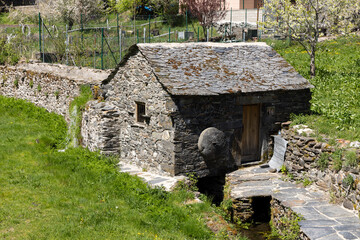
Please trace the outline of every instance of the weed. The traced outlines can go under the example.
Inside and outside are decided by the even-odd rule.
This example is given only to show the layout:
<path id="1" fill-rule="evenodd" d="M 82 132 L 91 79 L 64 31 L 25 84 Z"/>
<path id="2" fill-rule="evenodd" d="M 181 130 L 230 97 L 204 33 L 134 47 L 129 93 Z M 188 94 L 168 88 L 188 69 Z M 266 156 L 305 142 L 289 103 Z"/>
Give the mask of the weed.
<path id="1" fill-rule="evenodd" d="M 271 237 L 277 237 L 281 239 L 282 240 L 291 240 L 298 239 L 298 237 L 300 233 L 300 229 L 299 222 L 304 218 L 300 216 L 293 212 L 292 212 L 280 218 L 278 222 L 276 228 L 273 223 L 270 224 L 272 231 Z"/>
<path id="2" fill-rule="evenodd" d="M 345 154 L 345 158 L 344 165 L 350 167 L 357 167 L 358 163 L 358 161 L 357 156 L 355 151 L 347 151 Z"/>
<path id="3" fill-rule="evenodd" d="M 341 149 L 337 149 L 331 156 L 333 160 L 333 170 L 335 170 L 337 172 L 341 170 L 342 168 L 342 163 L 343 165 L 342 160 L 343 150 Z"/>
<path id="4" fill-rule="evenodd" d="M 310 178 L 305 177 L 302 181 L 304 187 L 305 187 L 312 184 L 314 182 L 309 179 Z"/>
<path id="5" fill-rule="evenodd" d="M 84 111 L 86 103 L 93 98 L 93 95 L 91 89 L 89 85 L 82 85 L 80 88 L 80 95 L 74 98 L 72 102 L 70 104 L 70 111 L 72 120 L 72 124 L 70 124 L 69 129 L 68 137 L 70 141 L 72 141 L 76 146 L 80 141 L 81 143 L 81 126 L 82 112 Z"/>
<path id="6" fill-rule="evenodd" d="M 343 183 L 344 187 L 354 188 L 353 187 L 354 181 L 354 179 L 351 174 L 347 174 L 345 178 L 343 179 Z"/>
<path id="7" fill-rule="evenodd" d="M 287 167 L 284 165 L 282 165 L 280 169 L 280 172 L 283 174 L 287 174 L 288 172 Z"/>
<path id="8" fill-rule="evenodd" d="M 335 146 L 337 143 L 335 139 L 333 138 L 331 138 L 328 142 L 329 145 Z"/>
<path id="9" fill-rule="evenodd" d="M 42 87 L 40 86 L 42 85 L 38 84 L 37 89 L 38 92 L 41 92 Z"/>
<path id="10" fill-rule="evenodd" d="M 16 79 L 14 81 L 14 85 L 17 89 L 19 86 L 19 80 L 17 76 Z"/>
<path id="11" fill-rule="evenodd" d="M 33 88 L 34 84 L 33 80 L 31 79 L 30 78 L 29 84 L 30 88 Z"/>
<path id="12" fill-rule="evenodd" d="M 57 100 L 59 98 L 60 92 L 59 90 L 58 90 L 54 92 L 54 94 Z"/>
<path id="13" fill-rule="evenodd" d="M 327 153 L 321 153 L 319 158 L 318 158 L 316 162 L 316 166 L 322 171 L 325 171 L 323 170 L 327 169 L 329 162 L 329 154 Z"/>

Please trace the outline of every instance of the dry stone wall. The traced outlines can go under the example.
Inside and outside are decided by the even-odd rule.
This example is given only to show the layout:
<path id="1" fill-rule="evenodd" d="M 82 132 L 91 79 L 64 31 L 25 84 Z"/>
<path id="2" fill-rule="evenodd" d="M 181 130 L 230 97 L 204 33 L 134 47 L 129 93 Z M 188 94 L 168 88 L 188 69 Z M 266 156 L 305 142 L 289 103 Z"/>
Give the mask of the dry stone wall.
<path id="1" fill-rule="evenodd" d="M 89 84 L 94 85 L 99 84 L 102 79 L 105 79 L 108 73 L 104 71 L 99 71 L 88 69 L 82 69 L 60 65 L 53 65 L 38 63 L 32 64 L 22 64 L 15 66 L 0 66 L 0 95 L 23 99 L 27 100 L 41 107 L 46 108 L 49 112 L 54 112 L 63 116 L 69 122 L 69 105 L 75 96 L 79 95 L 81 84 Z"/>
<path id="2" fill-rule="evenodd" d="M 100 151 L 105 154 L 119 155 L 120 151 L 120 147 L 119 132 L 120 132 L 119 119 L 120 114 L 118 109 L 110 102 L 104 102 L 96 100 L 87 103 L 87 105 L 83 113 L 82 120 L 81 129 L 82 141 L 82 145 L 88 147 L 90 151 L 102 150 Z"/>
<path id="3" fill-rule="evenodd" d="M 312 182 L 322 189 L 329 193 L 330 201 L 343 204 L 343 206 L 351 210 L 356 210 L 360 212 L 360 175 L 359 170 L 360 150 L 355 141 L 353 144 L 342 140 L 335 141 L 335 143 L 329 144 L 330 140 L 326 141 L 318 141 L 316 138 L 307 136 L 304 132 L 301 136 L 296 129 L 289 127 L 290 122 L 283 123 L 282 135 L 288 142 L 285 158 L 285 165 L 292 177 L 294 181 L 305 181 L 308 183 Z M 350 160 L 350 156 L 349 152 L 353 152 Z"/>

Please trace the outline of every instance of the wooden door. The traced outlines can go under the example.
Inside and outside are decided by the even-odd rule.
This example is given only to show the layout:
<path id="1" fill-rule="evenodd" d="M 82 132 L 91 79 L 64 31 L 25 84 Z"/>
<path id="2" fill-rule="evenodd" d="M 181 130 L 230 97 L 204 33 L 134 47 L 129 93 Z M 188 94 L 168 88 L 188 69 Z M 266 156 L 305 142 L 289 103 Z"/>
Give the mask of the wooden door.
<path id="1" fill-rule="evenodd" d="M 260 156 L 259 151 L 259 139 L 260 117 L 260 104 L 254 105 L 247 105 L 243 106 L 243 128 L 241 140 L 241 163 L 249 162 L 254 161 L 258 161 Z"/>

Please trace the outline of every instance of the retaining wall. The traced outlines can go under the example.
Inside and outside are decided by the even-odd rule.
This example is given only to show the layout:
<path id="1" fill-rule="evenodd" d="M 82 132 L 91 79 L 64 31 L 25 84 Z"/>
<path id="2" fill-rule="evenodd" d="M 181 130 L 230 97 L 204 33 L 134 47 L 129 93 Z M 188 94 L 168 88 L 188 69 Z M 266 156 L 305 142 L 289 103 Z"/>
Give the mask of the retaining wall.
<path id="1" fill-rule="evenodd" d="M 360 212 L 360 176 L 359 169 L 360 151 L 358 142 L 352 142 L 339 139 L 335 140 L 326 139 L 323 141 L 319 141 L 314 137 L 310 137 L 300 128 L 297 130 L 289 126 L 290 122 L 282 124 L 282 135 L 288 142 L 285 158 L 285 164 L 293 181 L 304 181 L 311 182 L 330 194 L 331 201 L 335 203 L 342 203 L 343 206 L 351 210 L 356 210 Z M 334 153 L 336 150 L 340 150 L 344 152 L 341 158 L 342 167 L 341 170 L 335 168 Z M 356 153 L 356 166 L 348 166 L 345 152 L 352 151 Z M 319 161 L 328 162 L 327 166 L 321 170 Z M 298 132 L 304 132 L 301 134 Z"/>
<path id="2" fill-rule="evenodd" d="M 56 64 L 53 65 L 40 63 L 25 63 L 14 66 L 0 66 L 0 95 L 28 100 L 38 106 L 43 107 L 50 112 L 54 112 L 63 116 L 69 123 L 69 107 L 70 103 L 80 92 L 80 86 L 84 84 L 97 85 L 108 76 L 108 72 L 83 68 L 70 67 Z"/>

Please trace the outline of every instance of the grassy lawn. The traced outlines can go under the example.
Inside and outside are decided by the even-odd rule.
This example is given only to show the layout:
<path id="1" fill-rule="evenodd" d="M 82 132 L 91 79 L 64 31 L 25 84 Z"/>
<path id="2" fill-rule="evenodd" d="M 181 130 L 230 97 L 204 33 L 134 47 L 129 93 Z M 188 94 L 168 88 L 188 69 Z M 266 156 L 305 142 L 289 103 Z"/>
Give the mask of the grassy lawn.
<path id="1" fill-rule="evenodd" d="M 192 195 L 184 191 L 167 193 L 159 189 L 151 189 L 137 178 L 117 171 L 113 159 L 107 158 L 80 148 L 69 149 L 65 152 L 58 152 L 57 148 L 61 146 L 62 141 L 66 133 L 66 125 L 62 117 L 52 114 L 23 101 L 0 97 L 0 175 L 0 238 L 7 239 L 211 239 L 215 237 L 206 226 L 201 217 L 213 210 L 209 203 L 184 205 L 183 202 Z"/>
<path id="2" fill-rule="evenodd" d="M 317 66 L 317 76 L 310 80 L 309 67 L 310 60 L 308 55 L 300 45 L 295 43 L 289 45 L 286 41 L 268 42 L 281 55 L 303 76 L 308 79 L 315 87 L 312 91 L 311 111 L 315 114 L 308 116 L 293 116 L 294 123 L 304 123 L 317 130 L 317 135 L 324 134 L 333 138 L 344 138 L 350 140 L 356 140 L 360 141 L 360 36 L 352 35 L 353 36 L 344 37 L 319 43 L 316 62 Z"/>

